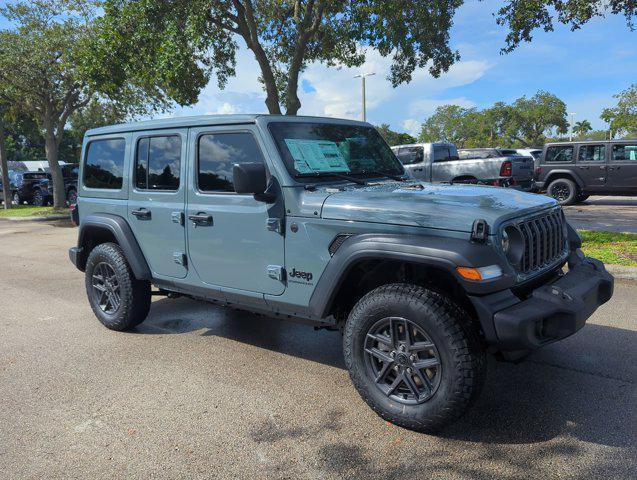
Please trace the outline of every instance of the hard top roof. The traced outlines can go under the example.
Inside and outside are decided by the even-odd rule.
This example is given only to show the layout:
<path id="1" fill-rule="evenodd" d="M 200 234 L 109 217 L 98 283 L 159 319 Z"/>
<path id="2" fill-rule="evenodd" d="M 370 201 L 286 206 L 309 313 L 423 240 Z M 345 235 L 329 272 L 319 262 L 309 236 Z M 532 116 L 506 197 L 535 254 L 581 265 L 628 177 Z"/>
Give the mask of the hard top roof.
<path id="1" fill-rule="evenodd" d="M 194 116 L 174 117 L 119 124 L 91 129 L 86 132 L 86 136 L 92 136 L 137 131 L 156 130 L 174 128 L 184 128 L 201 126 L 224 125 L 247 124 L 254 123 L 260 118 L 271 120 L 291 122 L 297 122 L 318 121 L 332 123 L 345 123 L 354 125 L 369 126 L 369 123 L 351 120 L 323 117 L 301 116 L 271 115 L 267 114 L 234 114 L 230 115 L 210 115 Z"/>

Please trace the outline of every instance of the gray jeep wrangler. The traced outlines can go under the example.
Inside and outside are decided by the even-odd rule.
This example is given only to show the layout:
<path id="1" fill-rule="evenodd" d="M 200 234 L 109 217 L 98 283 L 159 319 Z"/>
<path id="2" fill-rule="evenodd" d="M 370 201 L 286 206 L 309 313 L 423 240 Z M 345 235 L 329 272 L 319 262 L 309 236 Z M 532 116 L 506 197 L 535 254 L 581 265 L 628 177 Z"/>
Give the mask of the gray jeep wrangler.
<path id="1" fill-rule="evenodd" d="M 84 142 L 75 222 L 79 225 L 78 245 L 69 250 L 71 261 L 84 273 L 89 303 L 99 320 L 111 330 L 130 330 L 147 318 L 153 294 L 172 296 L 183 295 L 275 317 L 299 319 L 342 331 L 344 356 L 352 381 L 364 400 L 383 418 L 410 429 L 431 433 L 455 420 L 477 397 L 485 378 L 486 354 L 517 361 L 536 348 L 566 337 L 582 328 L 587 318 L 613 295 L 613 280 L 600 261 L 583 257 L 580 240 L 554 199 L 496 187 L 465 185 L 434 185 L 408 179 L 400 162 L 374 128 L 366 123 L 325 118 L 242 115 L 166 119 L 88 130 Z"/>

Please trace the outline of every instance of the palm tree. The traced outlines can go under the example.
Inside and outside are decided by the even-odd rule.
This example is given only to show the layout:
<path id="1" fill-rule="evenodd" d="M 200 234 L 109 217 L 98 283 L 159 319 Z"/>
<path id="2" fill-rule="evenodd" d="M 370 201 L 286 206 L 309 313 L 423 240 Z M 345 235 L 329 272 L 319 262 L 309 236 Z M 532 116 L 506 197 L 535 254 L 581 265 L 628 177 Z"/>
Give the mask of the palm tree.
<path id="1" fill-rule="evenodd" d="M 592 126 L 588 120 L 584 120 L 576 122 L 575 123 L 573 128 L 573 132 L 578 136 L 585 136 L 588 132 L 593 130 Z"/>

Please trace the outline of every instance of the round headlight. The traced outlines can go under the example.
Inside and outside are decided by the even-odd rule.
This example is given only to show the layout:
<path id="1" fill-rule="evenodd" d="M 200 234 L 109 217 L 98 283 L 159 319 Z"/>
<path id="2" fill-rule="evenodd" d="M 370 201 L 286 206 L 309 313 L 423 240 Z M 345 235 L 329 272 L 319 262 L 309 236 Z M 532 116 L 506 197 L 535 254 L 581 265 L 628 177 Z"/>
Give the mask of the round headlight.
<path id="1" fill-rule="evenodd" d="M 520 263 L 524 252 L 524 239 L 519 229 L 513 225 L 509 225 L 503 230 L 501 240 L 502 247 L 505 254 L 510 263 L 516 266 Z M 507 248 L 504 250 L 505 237 Z"/>
<path id="2" fill-rule="evenodd" d="M 500 243 L 501 241 L 501 247 L 502 251 L 506 254 L 508 252 L 510 245 L 509 236 L 506 230 L 503 230 L 501 236 Z"/>

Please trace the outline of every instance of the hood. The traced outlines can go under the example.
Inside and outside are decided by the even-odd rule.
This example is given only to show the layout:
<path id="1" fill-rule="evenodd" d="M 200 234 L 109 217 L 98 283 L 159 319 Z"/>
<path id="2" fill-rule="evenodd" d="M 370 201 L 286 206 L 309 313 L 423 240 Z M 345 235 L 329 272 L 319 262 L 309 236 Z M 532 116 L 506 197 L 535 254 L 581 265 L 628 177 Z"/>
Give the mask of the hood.
<path id="1" fill-rule="evenodd" d="M 349 187 L 343 191 L 330 194 L 325 200 L 322 210 L 322 218 L 335 220 L 360 221 L 422 227 L 470 232 L 474 221 L 478 219 L 484 219 L 495 230 L 500 223 L 511 218 L 519 217 L 557 205 L 556 201 L 546 196 L 527 193 L 511 189 L 477 185 L 458 185 L 432 184 L 420 182 L 391 182 L 363 187 Z"/>

